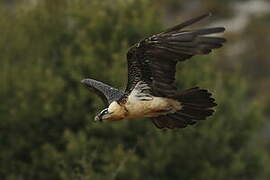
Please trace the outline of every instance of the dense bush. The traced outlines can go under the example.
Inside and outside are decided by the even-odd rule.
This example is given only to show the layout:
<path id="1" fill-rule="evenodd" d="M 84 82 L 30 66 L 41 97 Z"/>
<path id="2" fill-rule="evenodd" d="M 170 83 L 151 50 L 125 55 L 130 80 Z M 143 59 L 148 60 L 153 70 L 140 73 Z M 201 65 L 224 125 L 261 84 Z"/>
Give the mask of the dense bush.
<path id="1" fill-rule="evenodd" d="M 179 89 L 189 88 L 198 85 L 209 88 L 215 93 L 218 104 L 217 111 L 213 117 L 192 127 L 180 130 L 164 131 L 156 129 L 148 119 L 141 119 L 112 123 L 95 124 L 92 119 L 96 113 L 103 108 L 101 101 L 81 86 L 80 80 L 86 77 L 91 77 L 123 88 L 126 81 L 126 64 L 125 57 L 128 47 L 143 37 L 161 30 L 161 25 L 159 21 L 158 12 L 151 2 L 143 0 L 132 0 L 128 1 L 120 0 L 111 1 L 87 0 L 47 0 L 30 7 L 18 6 L 13 10 L 1 8 L 0 15 L 0 46 L 1 52 L 0 81 L 1 85 L 0 92 L 0 140 L 1 145 L 0 154 L 0 179 L 14 180 L 21 179 L 123 179 L 203 179 L 269 179 L 269 165 L 264 152 L 256 142 L 256 135 L 263 123 L 263 115 L 261 111 L 261 106 L 247 98 L 249 87 L 238 73 L 225 73 L 219 72 L 218 62 L 222 57 L 222 50 L 207 57 L 196 57 L 191 60 L 179 65 L 178 80 Z"/>

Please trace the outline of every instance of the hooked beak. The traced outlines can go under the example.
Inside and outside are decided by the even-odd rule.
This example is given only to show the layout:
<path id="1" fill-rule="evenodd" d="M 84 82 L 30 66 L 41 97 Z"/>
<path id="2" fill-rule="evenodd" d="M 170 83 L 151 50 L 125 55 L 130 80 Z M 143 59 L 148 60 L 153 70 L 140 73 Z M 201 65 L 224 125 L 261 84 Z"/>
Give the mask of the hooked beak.
<path id="1" fill-rule="evenodd" d="M 97 122 L 102 122 L 102 117 L 101 119 L 99 115 L 95 116 L 95 117 L 94 121 Z"/>

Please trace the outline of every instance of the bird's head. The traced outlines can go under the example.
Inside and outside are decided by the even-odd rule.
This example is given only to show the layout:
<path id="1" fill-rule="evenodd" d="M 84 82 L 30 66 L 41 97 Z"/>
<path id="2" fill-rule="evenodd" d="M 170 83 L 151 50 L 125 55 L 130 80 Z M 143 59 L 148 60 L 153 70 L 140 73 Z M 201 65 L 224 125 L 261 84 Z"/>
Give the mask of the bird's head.
<path id="1" fill-rule="evenodd" d="M 109 106 L 109 107 L 103 110 L 95 117 L 95 121 L 112 120 L 119 120 L 124 119 L 127 113 L 127 112 L 124 107 L 124 106 L 121 105 L 115 101 L 113 101 Z"/>

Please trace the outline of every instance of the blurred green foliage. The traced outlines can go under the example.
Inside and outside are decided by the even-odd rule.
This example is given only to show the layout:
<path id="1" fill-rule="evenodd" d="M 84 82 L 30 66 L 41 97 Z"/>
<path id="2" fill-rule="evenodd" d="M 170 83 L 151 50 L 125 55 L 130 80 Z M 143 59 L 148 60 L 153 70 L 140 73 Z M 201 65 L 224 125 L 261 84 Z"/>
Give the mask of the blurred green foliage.
<path id="1" fill-rule="evenodd" d="M 94 115 L 103 108 L 101 101 L 93 94 L 81 86 L 80 80 L 86 77 L 91 77 L 123 88 L 126 81 L 126 66 L 125 55 L 129 46 L 146 36 L 160 31 L 162 26 L 160 21 L 158 8 L 151 1 L 141 0 L 117 0 L 111 1 L 89 0 L 44 0 L 32 7 L 18 6 L 11 11 L 2 5 L 0 12 L 0 46 L 1 52 L 0 81 L 1 85 L 0 92 L 0 179 L 14 180 L 23 179 L 62 179 L 66 180 L 121 179 L 174 179 L 197 180 L 214 179 L 223 180 L 269 179 L 269 161 L 266 153 L 257 141 L 258 135 L 264 122 L 261 103 L 248 99 L 250 87 L 239 73 L 227 73 L 220 70 L 219 61 L 223 56 L 222 50 L 205 57 L 196 57 L 180 65 L 177 75 L 179 82 L 177 82 L 180 89 L 190 88 L 196 85 L 212 89 L 219 105 L 214 116 L 206 121 L 185 129 L 170 131 L 163 131 L 155 128 L 148 119 L 139 119 L 114 123 L 106 123 L 98 124 L 92 123 Z"/>

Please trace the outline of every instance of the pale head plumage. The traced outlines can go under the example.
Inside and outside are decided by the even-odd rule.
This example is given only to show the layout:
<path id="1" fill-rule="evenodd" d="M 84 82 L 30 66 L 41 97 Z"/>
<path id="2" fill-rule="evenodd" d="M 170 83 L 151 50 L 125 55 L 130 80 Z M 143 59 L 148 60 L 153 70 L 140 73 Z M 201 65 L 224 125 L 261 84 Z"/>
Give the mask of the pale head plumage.
<path id="1" fill-rule="evenodd" d="M 109 107 L 101 111 L 95 118 L 96 121 L 111 120 L 119 120 L 123 119 L 126 115 L 127 111 L 126 113 L 125 107 L 120 105 L 118 102 L 114 101 L 109 105 Z"/>

